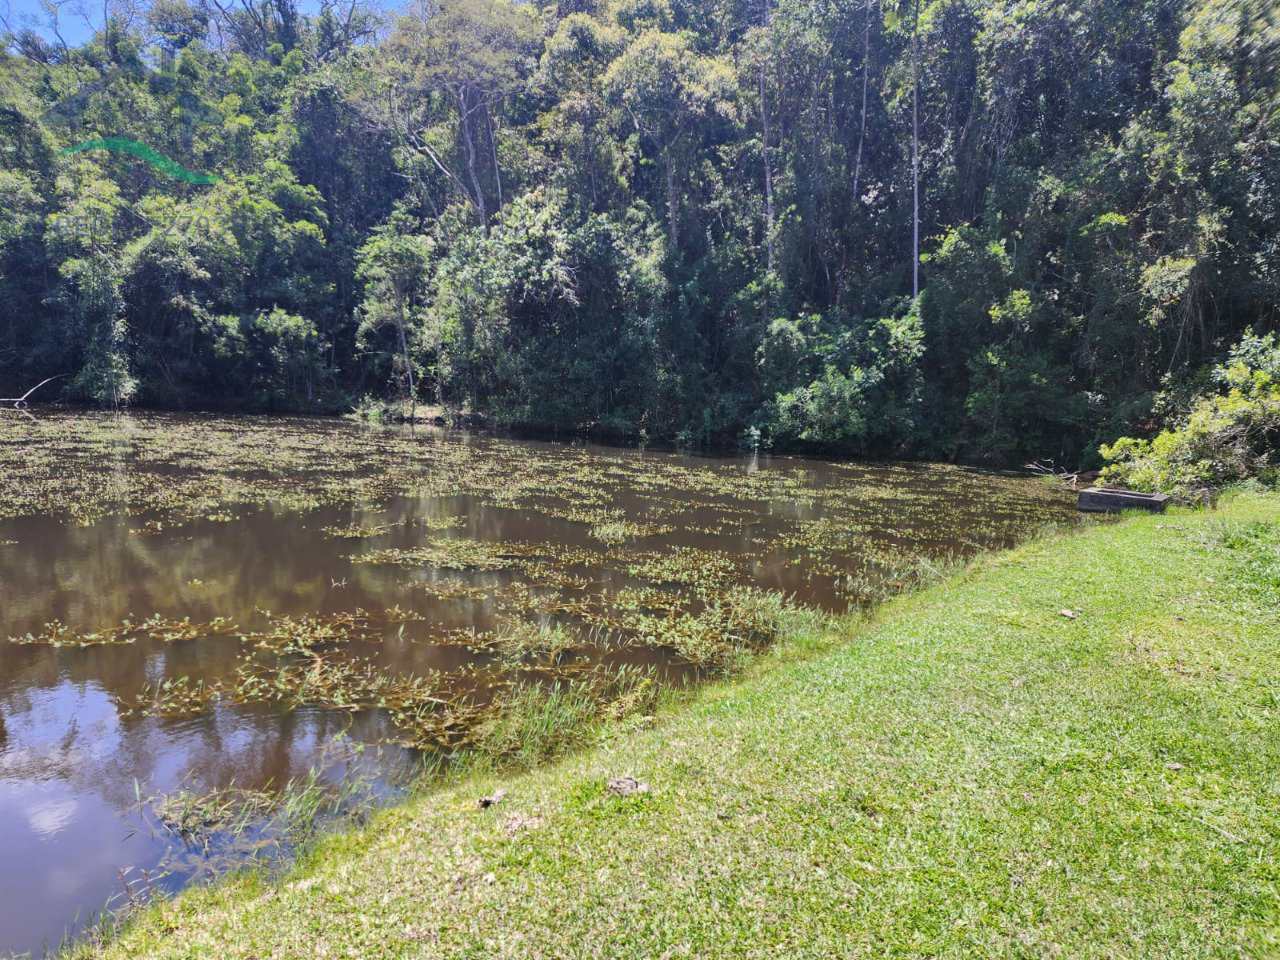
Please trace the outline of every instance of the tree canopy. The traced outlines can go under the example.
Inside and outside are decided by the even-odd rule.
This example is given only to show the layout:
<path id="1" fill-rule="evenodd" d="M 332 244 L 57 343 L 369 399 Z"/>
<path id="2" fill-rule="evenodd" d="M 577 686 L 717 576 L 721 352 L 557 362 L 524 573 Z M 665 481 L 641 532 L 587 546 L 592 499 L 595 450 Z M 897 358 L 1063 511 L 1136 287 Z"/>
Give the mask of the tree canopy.
<path id="1" fill-rule="evenodd" d="M 340 411 L 366 396 L 448 404 L 512 425 L 699 444 L 755 443 L 865 455 L 938 457 L 1006 464 L 1031 457 L 1078 463 L 1123 433 L 1153 434 L 1246 334 L 1260 338 L 1280 323 L 1280 14 L 1269 0 L 711 0 L 416 0 L 394 15 L 338 0 L 304 15 L 293 0 L 106 0 L 90 41 L 67 45 L 54 2 L 42 30 L 0 15 L 0 395 L 16 395 L 48 375 L 66 400 L 187 408 Z M 143 145 L 166 163 L 96 144 L 116 138 Z"/>

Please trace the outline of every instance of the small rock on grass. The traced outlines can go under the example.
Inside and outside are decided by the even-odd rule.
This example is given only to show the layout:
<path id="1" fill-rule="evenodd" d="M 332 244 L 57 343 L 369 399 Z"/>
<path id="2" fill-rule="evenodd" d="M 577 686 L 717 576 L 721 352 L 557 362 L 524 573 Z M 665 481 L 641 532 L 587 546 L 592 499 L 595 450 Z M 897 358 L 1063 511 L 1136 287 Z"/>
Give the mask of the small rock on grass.
<path id="1" fill-rule="evenodd" d="M 611 778 L 607 783 L 607 788 L 610 793 L 624 797 L 639 793 L 647 793 L 650 789 L 648 784 L 631 776 Z"/>
<path id="2" fill-rule="evenodd" d="M 543 821 L 541 816 L 534 814 L 513 813 L 507 817 L 502 826 L 504 831 L 508 837 L 514 837 L 525 831 L 536 829 L 542 825 Z"/>

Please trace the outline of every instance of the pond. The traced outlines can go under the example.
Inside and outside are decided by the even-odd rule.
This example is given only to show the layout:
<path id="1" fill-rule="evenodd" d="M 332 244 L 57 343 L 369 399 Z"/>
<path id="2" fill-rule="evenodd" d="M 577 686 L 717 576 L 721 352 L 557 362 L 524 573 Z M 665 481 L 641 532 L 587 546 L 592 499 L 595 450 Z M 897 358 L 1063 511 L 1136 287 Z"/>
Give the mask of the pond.
<path id="1" fill-rule="evenodd" d="M 294 821 L 395 797 L 422 762 L 473 744 L 522 693 L 575 684 L 606 702 L 642 688 L 686 682 L 727 668 L 745 650 L 764 645 L 784 603 L 842 612 L 908 586 L 940 563 L 1016 542 L 1048 522 L 1075 522 L 1071 497 L 1036 480 L 942 465 L 835 463 L 779 456 L 716 457 L 505 439 L 427 428 L 378 428 L 325 419 L 5 412 L 0 421 L 0 809 L 0 952 L 40 954 L 91 927 L 100 912 L 199 880 L 249 856 L 274 856 L 287 847 Z"/>

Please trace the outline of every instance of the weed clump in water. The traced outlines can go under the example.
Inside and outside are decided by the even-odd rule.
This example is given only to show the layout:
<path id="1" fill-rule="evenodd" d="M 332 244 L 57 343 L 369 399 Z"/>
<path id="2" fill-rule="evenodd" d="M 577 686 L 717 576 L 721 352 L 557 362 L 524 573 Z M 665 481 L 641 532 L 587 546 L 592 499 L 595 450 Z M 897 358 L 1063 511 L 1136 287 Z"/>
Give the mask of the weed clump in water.
<path id="1" fill-rule="evenodd" d="M 627 565 L 627 572 L 632 576 L 644 579 L 656 584 L 679 584 L 703 590 L 715 590 L 741 577 L 741 565 L 732 557 L 723 553 L 689 547 L 676 547 L 668 552 L 643 554 Z"/>
<path id="2" fill-rule="evenodd" d="M 506 622 L 487 639 L 486 649 L 496 653 L 507 662 L 514 665 L 531 661 L 554 664 L 565 654 L 581 644 L 580 639 L 565 625 L 553 622 L 536 622 L 513 620 Z"/>
<path id="3" fill-rule="evenodd" d="M 908 593 L 943 579 L 958 571 L 965 564 L 963 558 L 953 555 L 939 557 L 886 555 L 874 559 L 858 571 L 847 574 L 837 581 L 836 589 L 861 608 L 869 608 L 901 594 Z"/>
<path id="4" fill-rule="evenodd" d="M 238 788 L 234 783 L 226 787 L 202 793 L 184 789 L 146 801 L 160 824 L 189 847 L 196 848 L 207 854 L 219 838 L 239 836 L 275 809 L 279 798 L 267 791 Z"/>
<path id="5" fill-rule="evenodd" d="M 468 767 L 494 767 L 506 765 L 529 767 L 588 744 L 595 737 L 602 722 L 654 709 L 660 689 L 652 671 L 625 666 L 613 668 L 601 665 L 580 679 L 542 684 L 527 683 L 514 686 L 502 693 L 479 724 L 469 745 Z"/>
<path id="6" fill-rule="evenodd" d="M 192 622 L 190 618 L 174 619 L 156 614 L 138 623 L 126 618 L 116 626 L 96 631 L 83 632 L 75 630 L 58 620 L 48 621 L 39 632 L 9 637 L 11 643 L 22 645 L 42 645 L 54 647 L 82 647 L 132 644 L 143 638 L 161 642 L 171 643 L 213 636 L 231 635 L 237 632 L 238 626 L 228 618 L 218 617 L 206 622 Z"/>
<path id="7" fill-rule="evenodd" d="M 663 617 L 637 613 L 623 621 L 643 642 L 670 647 L 684 660 L 703 669 L 725 670 L 736 666 L 745 656 L 763 649 L 777 639 L 784 627 L 788 604 L 780 593 L 738 586 L 713 599 L 696 613 L 672 611 Z"/>

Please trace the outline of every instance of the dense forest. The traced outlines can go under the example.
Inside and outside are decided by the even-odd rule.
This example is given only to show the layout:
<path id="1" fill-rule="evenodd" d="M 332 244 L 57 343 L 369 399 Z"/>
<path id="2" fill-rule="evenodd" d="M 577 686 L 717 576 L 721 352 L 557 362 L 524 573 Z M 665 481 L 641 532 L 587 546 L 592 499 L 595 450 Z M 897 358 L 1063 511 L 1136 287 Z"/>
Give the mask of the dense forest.
<path id="1" fill-rule="evenodd" d="M 45 0 L 40 24 L 8 12 L 0 25 L 0 395 L 12 396 L 53 375 L 38 397 L 112 405 L 333 412 L 403 396 L 515 426 L 696 445 L 746 444 L 1006 463 L 1033 456 L 1075 463 L 1120 434 L 1152 432 L 1249 330 L 1260 336 L 1280 323 L 1280 16 L 1271 0 L 607 0 L 421 0 L 393 14 L 344 0 L 304 11 L 291 0 L 110 0 L 92 10 L 93 38 L 79 45 L 62 40 L 73 7 Z"/>

